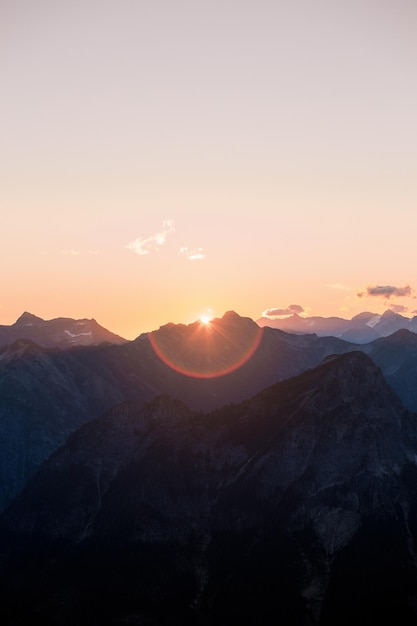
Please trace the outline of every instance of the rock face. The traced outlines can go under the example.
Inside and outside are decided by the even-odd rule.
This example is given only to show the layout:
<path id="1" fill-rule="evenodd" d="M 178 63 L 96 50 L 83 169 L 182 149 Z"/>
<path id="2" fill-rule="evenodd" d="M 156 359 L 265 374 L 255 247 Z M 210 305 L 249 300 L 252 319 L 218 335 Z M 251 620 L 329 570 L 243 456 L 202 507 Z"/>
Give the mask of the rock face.
<path id="1" fill-rule="evenodd" d="M 44 464 L 0 520 L 0 616 L 5 623 L 25 624 L 37 617 L 46 624 L 186 624 L 199 626 L 280 623 L 293 626 L 378 623 L 387 616 L 391 623 L 416 624 L 417 574 L 414 547 L 417 536 L 417 415 L 406 410 L 371 360 L 360 351 L 326 358 L 322 364 L 294 378 L 273 385 L 244 402 L 202 414 L 164 395 L 148 403 L 124 403 L 80 429 Z"/>
<path id="2" fill-rule="evenodd" d="M 65 348 L 78 345 L 95 345 L 104 342 L 118 344 L 125 343 L 126 340 L 102 327 L 93 319 L 83 319 L 77 320 L 70 318 L 58 318 L 46 321 L 28 312 L 24 312 L 15 323 L 9 326 L 0 324 L 0 347 L 10 344 L 21 339 L 26 339 L 34 342 L 43 347 L 56 347 Z"/>

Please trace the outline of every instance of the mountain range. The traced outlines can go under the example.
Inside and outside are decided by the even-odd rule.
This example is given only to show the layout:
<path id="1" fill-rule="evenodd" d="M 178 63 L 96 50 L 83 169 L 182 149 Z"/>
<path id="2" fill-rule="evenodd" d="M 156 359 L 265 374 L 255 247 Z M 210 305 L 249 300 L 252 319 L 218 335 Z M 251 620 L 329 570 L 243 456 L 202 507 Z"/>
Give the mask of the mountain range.
<path id="1" fill-rule="evenodd" d="M 301 334 L 314 333 L 320 336 L 334 336 L 358 344 L 367 343 L 381 337 L 387 336 L 402 329 L 417 333 L 417 316 L 409 318 L 387 309 L 382 315 L 369 312 L 362 312 L 349 320 L 338 317 L 322 317 L 318 316 L 308 317 L 301 316 L 296 313 L 281 318 L 261 317 L 256 322 L 262 327 L 266 326 L 280 329 L 287 332 Z"/>
<path id="2" fill-rule="evenodd" d="M 105 339 L 92 345 L 59 346 L 56 334 L 50 346 L 41 345 L 29 313 L 24 315 L 22 327 L 35 334 L 7 342 L 0 350 L 0 622 L 18 626 L 40 620 L 44 625 L 90 624 L 163 626 L 174 623 L 196 626 L 284 623 L 289 626 L 346 626 L 384 621 L 417 626 L 417 335 L 406 328 L 361 345 L 332 336 L 283 332 L 230 312 L 206 324 L 167 324 L 132 341 Z M 73 327 L 69 319 L 60 326 L 64 334 Z M 39 321 L 41 338 L 48 322 Z"/>
<path id="3" fill-rule="evenodd" d="M 46 321 L 39 317 L 25 311 L 13 325 L 0 325 L 0 347 L 10 344 L 20 339 L 28 339 L 44 347 L 56 347 L 65 348 L 78 345 L 93 345 L 105 342 L 120 344 L 125 342 L 126 340 L 102 327 L 93 319 L 81 319 L 77 320 L 70 318 L 57 318 Z"/>
<path id="4" fill-rule="evenodd" d="M 142 334 L 135 340 L 117 345 L 109 343 L 65 349 L 42 347 L 27 339 L 21 339 L 0 349 L 0 510 L 4 508 L 19 491 L 36 468 L 58 447 L 64 443 L 70 433 L 122 401 L 151 400 L 161 394 L 167 394 L 184 402 L 193 409 L 208 410 L 244 400 L 271 384 L 289 378 L 317 365 L 327 356 L 357 350 L 357 345 L 332 337 L 290 334 L 266 327 L 262 329 L 252 320 L 231 311 L 207 325 L 198 322 L 188 325 L 167 324 L 156 331 Z M 360 347 L 382 370 L 386 379 L 398 394 L 408 409 L 417 411 L 417 335 L 403 330 Z"/>
<path id="5" fill-rule="evenodd" d="M 38 620 L 45 624 L 143 624 L 157 626 L 180 623 L 190 626 L 274 624 L 297 626 L 396 623 L 406 626 L 417 623 L 417 569 L 414 545 L 417 539 L 417 415 L 406 410 L 371 359 L 361 352 L 355 351 L 326 358 L 320 365 L 288 380 L 274 384 L 244 402 L 206 412 L 193 411 L 179 401 L 162 395 L 149 402 L 125 402 L 78 430 L 40 468 L 0 519 L 0 616 L 4 624 L 26 624 Z"/>

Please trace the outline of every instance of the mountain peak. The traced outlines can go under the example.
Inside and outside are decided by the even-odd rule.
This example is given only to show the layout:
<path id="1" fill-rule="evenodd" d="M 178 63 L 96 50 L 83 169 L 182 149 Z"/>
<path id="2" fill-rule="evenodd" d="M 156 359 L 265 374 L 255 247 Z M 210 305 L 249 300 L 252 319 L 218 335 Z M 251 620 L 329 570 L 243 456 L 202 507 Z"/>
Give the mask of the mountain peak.
<path id="1" fill-rule="evenodd" d="M 376 316 L 376 314 L 372 312 L 366 311 L 357 314 L 351 318 L 351 321 L 358 320 L 365 320 L 363 321 L 369 320 Z"/>
<path id="2" fill-rule="evenodd" d="M 385 320 L 390 318 L 393 319 L 399 317 L 404 317 L 399 314 L 389 309 L 382 314 L 381 319 Z"/>
<path id="3" fill-rule="evenodd" d="M 241 319 L 241 316 L 233 310 L 228 310 L 230 311 L 225 312 L 222 318 L 223 320 L 234 319 Z"/>
<path id="4" fill-rule="evenodd" d="M 42 323 L 45 321 L 43 319 L 29 312 L 26 311 L 16 320 L 15 325 L 22 326 L 24 326 Z"/>

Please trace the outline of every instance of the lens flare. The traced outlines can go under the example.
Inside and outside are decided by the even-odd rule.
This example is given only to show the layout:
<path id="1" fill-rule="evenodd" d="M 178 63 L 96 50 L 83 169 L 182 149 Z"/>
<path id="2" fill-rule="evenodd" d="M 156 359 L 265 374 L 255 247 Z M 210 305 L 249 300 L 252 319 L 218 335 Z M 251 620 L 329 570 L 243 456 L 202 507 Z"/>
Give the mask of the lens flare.
<path id="1" fill-rule="evenodd" d="M 150 343 L 154 351 L 161 361 L 174 370 L 186 376 L 197 378 L 214 378 L 226 375 L 240 368 L 253 356 L 260 344 L 263 334 L 263 329 L 250 320 L 237 324 L 218 319 L 208 319 L 207 322 L 201 319 L 190 326 L 169 324 L 148 334 Z"/>

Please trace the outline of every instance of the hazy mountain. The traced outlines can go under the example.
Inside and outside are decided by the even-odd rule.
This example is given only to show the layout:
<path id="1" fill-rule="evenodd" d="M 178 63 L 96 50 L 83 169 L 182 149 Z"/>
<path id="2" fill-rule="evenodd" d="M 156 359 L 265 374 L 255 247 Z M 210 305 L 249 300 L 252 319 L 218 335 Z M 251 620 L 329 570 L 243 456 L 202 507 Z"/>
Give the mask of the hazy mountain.
<path id="1" fill-rule="evenodd" d="M 387 309 L 382 315 L 366 312 L 361 313 L 348 320 L 337 317 L 331 317 L 327 318 L 318 316 L 312 317 L 301 317 L 298 313 L 282 319 L 271 319 L 263 316 L 256 321 L 262 327 L 266 326 L 280 329 L 287 332 L 302 334 L 307 333 L 314 333 L 320 336 L 333 336 L 359 344 L 366 343 L 378 338 L 387 336 L 401 329 L 406 329 L 412 332 L 417 332 L 417 316 L 409 318 Z"/>
<path id="2" fill-rule="evenodd" d="M 322 364 L 292 379 L 275 384 L 245 402 L 206 414 L 192 411 L 178 401 L 162 396 L 149 403 L 125 403 L 71 435 L 66 445 L 46 462 L 0 520 L 0 575 L 1 591 L 0 616 L 4 623 L 23 624 L 37 619 L 46 624 L 131 624 L 216 626 L 282 623 L 289 626 L 380 623 L 416 624 L 417 570 L 413 545 L 417 538 L 417 466 L 417 416 L 406 410 L 371 360 L 359 351 L 326 359 Z"/>
<path id="3" fill-rule="evenodd" d="M 0 510 L 22 487 L 31 473 L 78 427 L 125 398 L 121 391 L 81 362 L 71 350 L 64 350 L 43 348 L 28 340 L 19 340 L 14 343 L 0 349 Z"/>
<path id="4" fill-rule="evenodd" d="M 46 321 L 28 312 L 24 312 L 13 325 L 0 325 L 0 346 L 10 344 L 19 339 L 28 339 L 44 347 L 58 347 L 65 348 L 77 345 L 92 345 L 107 342 L 118 344 L 124 343 L 126 340 L 102 327 L 93 319 L 84 319 L 76 320 L 69 318 L 58 318 Z"/>
<path id="5" fill-rule="evenodd" d="M 407 330 L 399 330 L 388 337 L 379 339 L 367 345 L 361 346 L 361 350 L 368 354 L 372 359 L 382 370 L 386 379 L 401 398 L 406 407 L 417 412 L 417 334 L 411 332 Z"/>

